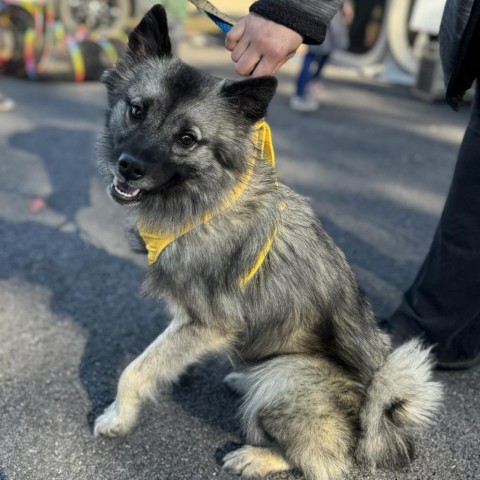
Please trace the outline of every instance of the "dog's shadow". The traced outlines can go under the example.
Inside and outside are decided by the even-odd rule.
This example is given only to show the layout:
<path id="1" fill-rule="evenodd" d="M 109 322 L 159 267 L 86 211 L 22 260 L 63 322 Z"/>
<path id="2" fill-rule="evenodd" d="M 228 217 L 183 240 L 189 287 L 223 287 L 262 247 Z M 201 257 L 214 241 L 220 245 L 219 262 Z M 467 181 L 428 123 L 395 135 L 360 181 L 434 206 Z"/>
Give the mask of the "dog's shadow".
<path id="1" fill-rule="evenodd" d="M 188 414 L 197 418 L 212 427 L 226 432 L 240 435 L 240 426 L 237 415 L 238 408 L 241 402 L 241 398 L 230 390 L 223 382 L 223 378 L 232 369 L 219 358 L 211 358 L 204 362 L 193 366 L 183 375 L 178 383 L 173 387 L 172 394 L 173 398 Z"/>

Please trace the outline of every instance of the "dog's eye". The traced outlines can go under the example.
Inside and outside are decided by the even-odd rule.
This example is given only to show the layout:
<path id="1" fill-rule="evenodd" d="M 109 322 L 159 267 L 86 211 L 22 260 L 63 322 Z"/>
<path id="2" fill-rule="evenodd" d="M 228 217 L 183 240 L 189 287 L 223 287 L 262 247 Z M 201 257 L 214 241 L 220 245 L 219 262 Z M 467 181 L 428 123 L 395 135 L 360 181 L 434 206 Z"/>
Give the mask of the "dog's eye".
<path id="1" fill-rule="evenodd" d="M 194 135 L 190 133 L 184 133 L 178 139 L 181 145 L 185 147 L 191 147 L 196 141 L 196 139 Z"/>
<path id="2" fill-rule="evenodd" d="M 143 118 L 144 112 L 142 107 L 134 104 L 129 107 L 129 113 L 131 118 L 135 120 L 140 120 Z"/>

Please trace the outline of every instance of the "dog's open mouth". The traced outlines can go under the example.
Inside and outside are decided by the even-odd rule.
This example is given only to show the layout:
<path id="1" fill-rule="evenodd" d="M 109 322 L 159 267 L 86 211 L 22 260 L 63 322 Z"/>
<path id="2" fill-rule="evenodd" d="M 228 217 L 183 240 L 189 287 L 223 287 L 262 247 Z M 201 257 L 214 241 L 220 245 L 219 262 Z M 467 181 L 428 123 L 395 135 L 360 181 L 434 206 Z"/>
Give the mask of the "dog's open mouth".
<path id="1" fill-rule="evenodd" d="M 117 200 L 121 201 L 121 203 L 125 203 L 138 201 L 144 193 L 144 191 L 140 189 L 136 188 L 132 186 L 128 183 L 120 180 L 115 176 L 113 182 L 111 186 L 111 192 L 113 197 Z"/>

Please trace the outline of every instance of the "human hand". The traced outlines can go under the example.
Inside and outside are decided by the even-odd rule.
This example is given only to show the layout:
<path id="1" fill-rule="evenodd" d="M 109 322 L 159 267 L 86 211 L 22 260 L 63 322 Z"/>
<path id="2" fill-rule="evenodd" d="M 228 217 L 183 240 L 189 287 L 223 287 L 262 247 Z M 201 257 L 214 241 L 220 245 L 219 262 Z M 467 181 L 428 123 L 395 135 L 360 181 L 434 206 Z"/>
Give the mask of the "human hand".
<path id="1" fill-rule="evenodd" d="M 236 65 L 235 69 L 240 75 L 257 77 L 258 76 L 275 74 L 284 63 L 293 56 L 298 47 L 302 44 L 303 40 L 302 36 L 289 28 L 255 14 L 250 13 L 236 24 L 227 35 L 225 43 L 226 48 L 232 52 L 231 57 Z"/>

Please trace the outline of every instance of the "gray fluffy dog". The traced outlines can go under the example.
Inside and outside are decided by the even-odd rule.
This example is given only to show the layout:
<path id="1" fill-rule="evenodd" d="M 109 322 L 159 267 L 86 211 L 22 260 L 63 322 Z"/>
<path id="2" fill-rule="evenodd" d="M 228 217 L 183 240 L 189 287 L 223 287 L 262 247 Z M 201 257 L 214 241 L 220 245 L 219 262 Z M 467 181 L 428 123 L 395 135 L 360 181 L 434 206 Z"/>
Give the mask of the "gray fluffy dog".
<path id="1" fill-rule="evenodd" d="M 117 65 L 102 76 L 110 97 L 105 129 L 98 142 L 98 158 L 113 200 L 130 207 L 142 229 L 172 238 L 154 256 L 144 285 L 148 294 L 165 299 L 174 317 L 169 326 L 121 375 L 115 402 L 95 421 L 95 435 L 126 435 L 135 424 L 143 400 L 154 395 L 157 385 L 176 380 L 188 366 L 213 352 L 226 355 L 242 369 L 227 376 L 226 383 L 244 396 L 242 415 L 248 444 L 224 457 L 224 469 L 247 477 L 264 477 L 273 472 L 299 468 L 309 480 L 331 480 L 346 472 L 354 461 L 374 467 L 403 465 L 413 457 L 413 436 L 433 415 L 441 398 L 441 387 L 431 380 L 430 353 L 414 340 L 393 351 L 388 337 L 377 328 L 369 303 L 362 294 L 344 255 L 326 234 L 307 201 L 276 181 L 275 169 L 263 158 L 262 146 L 251 140 L 256 125 L 265 115 L 278 83 L 272 76 L 236 82 L 215 78 L 172 58 L 165 13 L 161 6 L 154 6 L 129 37 L 129 48 Z"/>

